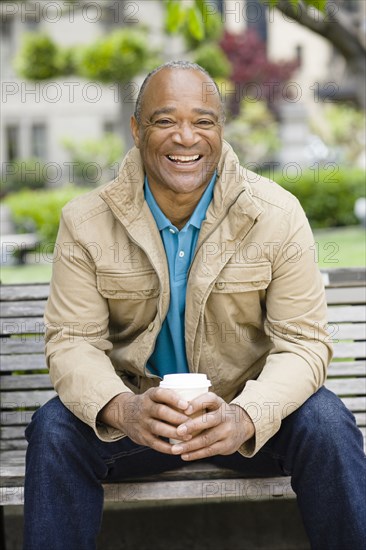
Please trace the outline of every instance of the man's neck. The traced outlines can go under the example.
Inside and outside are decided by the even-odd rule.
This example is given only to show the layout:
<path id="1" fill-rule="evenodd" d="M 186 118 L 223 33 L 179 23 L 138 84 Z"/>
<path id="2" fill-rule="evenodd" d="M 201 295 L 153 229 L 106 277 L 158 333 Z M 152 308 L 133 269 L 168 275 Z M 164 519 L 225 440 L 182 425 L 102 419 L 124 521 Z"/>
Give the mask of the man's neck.
<path id="1" fill-rule="evenodd" d="M 201 198 L 207 186 L 196 190 L 194 192 L 187 194 L 178 194 L 171 191 L 161 190 L 161 188 L 149 183 L 150 189 L 159 207 L 164 214 L 177 229 L 181 230 L 190 218 Z"/>

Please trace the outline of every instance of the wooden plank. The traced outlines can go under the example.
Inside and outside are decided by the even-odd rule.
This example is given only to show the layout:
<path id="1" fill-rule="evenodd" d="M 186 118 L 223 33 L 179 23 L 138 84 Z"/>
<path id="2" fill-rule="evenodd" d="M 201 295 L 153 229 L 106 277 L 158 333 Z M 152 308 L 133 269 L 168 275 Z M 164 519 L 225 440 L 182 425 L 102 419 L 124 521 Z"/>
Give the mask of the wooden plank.
<path id="1" fill-rule="evenodd" d="M 1 425 L 6 426 L 15 425 L 24 426 L 28 425 L 35 411 L 40 405 L 33 408 L 33 410 L 1 410 Z"/>
<path id="2" fill-rule="evenodd" d="M 357 424 L 360 427 L 365 427 L 366 425 L 366 412 L 360 412 L 354 414 Z"/>
<path id="3" fill-rule="evenodd" d="M 330 335 L 331 341 L 344 340 L 366 340 L 366 323 L 333 323 L 328 325 L 328 331 Z"/>
<path id="4" fill-rule="evenodd" d="M 30 392 L 13 391 L 15 392 L 1 392 L 1 401 L 2 399 L 1 408 L 3 409 L 30 408 L 37 408 L 46 403 L 50 399 L 56 395 L 56 391 L 44 390 L 34 390 Z"/>
<path id="5" fill-rule="evenodd" d="M 321 270 L 323 277 L 324 283 L 326 287 L 340 287 L 345 286 L 345 287 L 353 285 L 358 286 L 365 286 L 366 280 L 366 272 L 365 268 L 356 267 L 354 268 L 341 268 L 323 269 Z"/>
<path id="6" fill-rule="evenodd" d="M 9 440 L 1 439 L 0 442 L 0 447 L 1 451 L 11 451 L 26 450 L 28 444 L 25 438 L 24 437 L 20 439 L 13 439 Z"/>
<path id="7" fill-rule="evenodd" d="M 44 354 L 44 339 L 43 335 L 33 335 L 29 337 L 18 337 L 14 335 L 12 336 L 2 337 L 0 341 L 1 342 L 0 351 L 2 357 L 1 358 L 2 362 L 4 360 L 4 356 L 14 354 L 18 355 L 39 354 Z"/>
<path id="8" fill-rule="evenodd" d="M 341 399 L 348 409 L 353 412 L 364 412 L 366 409 L 366 397 L 341 397 Z"/>
<path id="9" fill-rule="evenodd" d="M 24 354 L 20 355 L 2 355 L 0 363 L 0 368 L 1 372 L 23 371 L 34 370 L 42 370 L 47 368 L 44 354 L 39 355 L 37 354 Z M 18 347 L 20 348 L 24 345 L 23 343 Z"/>
<path id="10" fill-rule="evenodd" d="M 7 301 L 30 300 L 47 300 L 49 293 L 49 284 L 44 284 L 34 284 L 26 285 L 28 284 L 10 285 L 1 285 L 1 301 Z"/>
<path id="11" fill-rule="evenodd" d="M 328 305 L 335 304 L 365 304 L 366 300 L 366 287 L 346 287 L 342 288 L 325 288 L 326 298 Z"/>
<path id="12" fill-rule="evenodd" d="M 366 361 L 332 361 L 328 369 L 328 376 L 366 376 Z"/>
<path id="13" fill-rule="evenodd" d="M 24 334 L 44 334 L 45 325 L 42 317 L 27 318 L 18 317 L 20 318 L 15 318 L 1 319 L 0 329 L 1 335 Z"/>
<path id="14" fill-rule="evenodd" d="M 364 306 L 361 305 L 351 306 L 328 306 L 328 312 L 327 314 L 329 323 L 342 322 L 366 322 L 366 310 Z"/>
<path id="15" fill-rule="evenodd" d="M 13 427 L 13 426 L 9 427 L 3 426 L 0 429 L 1 439 L 3 440 L 16 439 L 23 439 L 24 441 L 24 433 L 25 427 L 23 426 L 17 426 Z"/>
<path id="16" fill-rule="evenodd" d="M 10 390 L 22 390 L 31 391 L 35 389 L 50 389 L 52 386 L 49 374 L 29 374 L 27 375 L 5 375 L 1 377 L 1 391 Z"/>
<path id="17" fill-rule="evenodd" d="M 29 301 L 24 301 L 4 302 L 0 303 L 0 317 L 5 318 L 30 317 L 43 316 L 45 307 L 45 301 L 39 301 L 27 300 Z"/>
<path id="18" fill-rule="evenodd" d="M 337 379 L 326 379 L 325 385 L 327 388 L 335 393 L 339 396 L 347 396 L 366 395 L 366 378 L 354 378 L 344 379 L 346 378 Z"/>
<path id="19" fill-rule="evenodd" d="M 345 358 L 358 359 L 356 358 L 362 359 L 366 357 L 366 342 L 353 342 L 347 343 L 343 342 L 333 343 L 334 353 L 334 358 Z"/>

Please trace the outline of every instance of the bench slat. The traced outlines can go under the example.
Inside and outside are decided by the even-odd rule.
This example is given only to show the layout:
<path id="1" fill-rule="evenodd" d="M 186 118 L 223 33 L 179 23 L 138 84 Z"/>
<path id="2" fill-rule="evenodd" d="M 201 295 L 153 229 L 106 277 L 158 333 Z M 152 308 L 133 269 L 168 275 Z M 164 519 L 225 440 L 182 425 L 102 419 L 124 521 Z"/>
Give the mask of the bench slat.
<path id="1" fill-rule="evenodd" d="M 366 323 L 333 323 L 328 326 L 328 333 L 329 331 L 331 341 L 334 340 L 366 340 Z"/>
<path id="2" fill-rule="evenodd" d="M 366 377 L 366 361 L 332 361 L 328 369 L 328 376 L 361 376 Z"/>
<path id="3" fill-rule="evenodd" d="M 23 391 L 5 392 L 1 392 L 2 401 L 1 405 L 2 409 L 13 409 L 23 407 L 36 408 L 46 403 L 50 399 L 56 395 L 56 391 L 44 390 L 34 390 L 31 392 Z"/>
<path id="4" fill-rule="evenodd" d="M 357 305 L 353 306 L 328 306 L 328 320 L 330 323 L 339 322 L 366 322 L 366 314 L 365 307 L 361 305 Z"/>
<path id="5" fill-rule="evenodd" d="M 31 375 L 5 375 L 1 377 L 1 391 L 8 390 L 15 390 L 19 389 L 24 391 L 25 390 L 33 391 L 35 389 L 50 389 L 52 386 L 50 378 L 48 374 L 33 374 Z"/>
<path id="6" fill-rule="evenodd" d="M 43 317 L 25 318 L 19 317 L 21 318 L 15 318 L 1 319 L 0 329 L 1 331 L 1 335 L 24 334 L 43 334 L 45 326 L 44 324 Z"/>
<path id="7" fill-rule="evenodd" d="M 333 304 L 364 304 L 366 300 L 366 289 L 363 287 L 347 287 L 343 288 L 325 288 L 326 298 L 328 305 Z"/>
<path id="8" fill-rule="evenodd" d="M 1 342 L 0 350 L 1 356 L 1 361 L 4 361 L 4 356 L 14 354 L 14 358 L 17 355 L 40 354 L 44 355 L 44 340 L 43 336 L 35 335 L 26 338 L 24 337 L 9 336 L 1 338 L 0 342 Z"/>
<path id="9" fill-rule="evenodd" d="M 43 301 L 27 300 L 29 301 L 24 301 L 4 302 L 0 303 L 0 314 L 2 318 L 32 317 L 43 316 L 45 307 L 45 302 Z"/>
<path id="10" fill-rule="evenodd" d="M 33 284 L 29 285 L 25 284 L 13 285 L 1 285 L 1 300 L 5 302 L 6 301 L 33 300 L 42 300 L 46 301 L 48 297 L 49 293 L 49 284 Z"/>
<path id="11" fill-rule="evenodd" d="M 366 383 L 365 379 L 361 378 L 351 378 L 347 379 L 343 378 L 339 379 L 334 378 L 332 379 L 326 379 L 325 385 L 327 388 L 335 393 L 339 396 L 345 396 L 366 395 Z"/>
<path id="12" fill-rule="evenodd" d="M 341 342 L 333 344 L 334 350 L 334 358 L 366 358 L 366 342 L 351 342 L 349 343 Z"/>
<path id="13" fill-rule="evenodd" d="M 46 368 L 46 362 L 44 354 L 39 355 L 37 354 L 30 354 L 26 355 L 25 354 L 21 355 L 4 355 L 1 357 L 0 368 L 1 372 L 12 371 L 42 370 Z M 19 345 L 20 349 L 23 344 Z"/>

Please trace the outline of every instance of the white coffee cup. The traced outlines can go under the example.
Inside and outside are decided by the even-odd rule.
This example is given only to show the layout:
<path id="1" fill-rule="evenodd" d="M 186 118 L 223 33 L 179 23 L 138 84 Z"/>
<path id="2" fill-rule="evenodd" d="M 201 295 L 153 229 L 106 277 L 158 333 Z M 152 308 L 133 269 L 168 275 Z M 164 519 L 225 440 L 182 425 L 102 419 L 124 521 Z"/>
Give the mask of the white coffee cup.
<path id="1" fill-rule="evenodd" d="M 177 374 L 171 374 L 165 375 L 160 383 L 160 388 L 171 389 L 181 396 L 188 402 L 201 395 L 207 392 L 211 384 L 206 375 L 201 373 L 179 373 Z M 174 444 L 182 442 L 180 440 L 170 439 L 170 443 Z M 198 413 L 192 416 L 193 419 L 202 413 Z"/>

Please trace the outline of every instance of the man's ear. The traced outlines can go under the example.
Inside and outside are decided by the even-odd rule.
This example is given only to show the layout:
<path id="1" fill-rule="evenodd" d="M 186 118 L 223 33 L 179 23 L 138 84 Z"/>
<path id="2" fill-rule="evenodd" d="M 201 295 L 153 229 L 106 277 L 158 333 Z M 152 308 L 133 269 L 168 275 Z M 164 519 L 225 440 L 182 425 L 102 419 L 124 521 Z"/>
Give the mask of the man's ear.
<path id="1" fill-rule="evenodd" d="M 131 131 L 135 146 L 136 146 L 138 149 L 140 145 L 139 132 L 139 126 L 135 116 L 132 115 L 131 117 L 130 124 Z"/>

